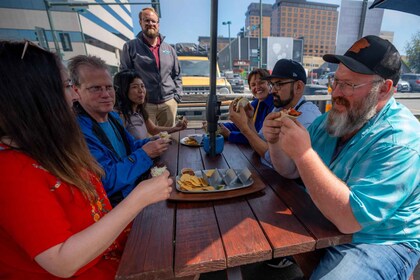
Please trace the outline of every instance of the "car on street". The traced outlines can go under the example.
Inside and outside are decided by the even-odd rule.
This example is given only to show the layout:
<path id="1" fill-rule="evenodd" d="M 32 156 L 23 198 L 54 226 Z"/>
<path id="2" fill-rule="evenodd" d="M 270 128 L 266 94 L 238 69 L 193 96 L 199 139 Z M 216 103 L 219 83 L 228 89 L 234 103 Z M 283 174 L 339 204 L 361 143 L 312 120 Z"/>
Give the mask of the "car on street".
<path id="1" fill-rule="evenodd" d="M 236 73 L 231 73 L 233 72 L 226 71 L 224 74 L 225 77 L 230 84 L 234 93 L 244 93 L 244 81 L 240 75 Z"/>
<path id="2" fill-rule="evenodd" d="M 409 83 L 410 82 L 405 81 L 401 79 L 398 81 L 397 88 L 397 92 L 409 92 L 411 91 L 411 87 Z"/>
<path id="3" fill-rule="evenodd" d="M 306 84 L 304 91 L 304 95 L 326 95 L 328 94 L 328 90 L 327 86 L 323 85 L 310 84 Z"/>
<path id="4" fill-rule="evenodd" d="M 333 81 L 335 72 L 330 72 L 326 73 L 320 76 L 320 78 L 316 80 L 316 84 L 323 85 L 328 85 L 328 81 L 329 82 L 333 83 L 331 82 Z"/>
<path id="5" fill-rule="evenodd" d="M 400 79 L 404 81 L 407 81 L 410 85 L 412 93 L 413 92 L 420 92 L 420 74 L 414 73 L 403 73 L 405 74 L 401 74 Z"/>

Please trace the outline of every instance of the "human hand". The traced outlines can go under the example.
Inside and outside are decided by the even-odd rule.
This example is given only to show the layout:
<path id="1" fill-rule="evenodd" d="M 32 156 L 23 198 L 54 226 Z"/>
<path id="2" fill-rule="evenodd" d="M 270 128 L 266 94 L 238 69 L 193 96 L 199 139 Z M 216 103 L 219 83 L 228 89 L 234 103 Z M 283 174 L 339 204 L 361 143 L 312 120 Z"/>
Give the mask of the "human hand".
<path id="1" fill-rule="evenodd" d="M 252 106 L 251 106 L 249 102 L 245 107 L 239 107 L 239 111 L 238 112 L 234 110 L 232 106 L 230 106 L 229 111 L 229 119 L 238 127 L 241 132 L 244 132 L 244 130 L 248 129 L 250 125 L 253 125 L 252 118 L 254 111 Z"/>
<path id="2" fill-rule="evenodd" d="M 268 143 L 273 144 L 277 143 L 279 141 L 279 137 L 281 125 L 282 125 L 280 121 L 274 120 L 279 117 L 280 117 L 281 113 L 279 112 L 274 112 L 267 115 L 263 123 L 262 131 L 265 139 Z"/>
<path id="3" fill-rule="evenodd" d="M 143 145 L 142 148 L 150 158 L 155 158 L 159 156 L 165 151 L 168 149 L 169 143 L 172 141 L 168 139 L 163 139 L 162 138 L 152 141 L 150 141 Z"/>
<path id="4" fill-rule="evenodd" d="M 281 124 L 279 140 L 280 138 L 280 146 L 285 153 L 294 161 L 299 158 L 303 156 L 305 152 L 311 149 L 311 143 L 310 136 L 308 132 L 304 126 L 297 121 L 287 118 L 283 118 L 280 122 Z"/>
<path id="5" fill-rule="evenodd" d="M 176 127 L 178 131 L 186 129 L 188 124 L 188 121 L 184 116 L 181 120 L 177 121 L 176 125 L 174 126 Z"/>
<path id="6" fill-rule="evenodd" d="M 143 199 L 146 206 L 160 201 L 168 199 L 172 190 L 173 179 L 169 178 L 170 174 L 167 170 L 160 175 L 147 180 L 141 181 L 136 187 L 133 191 L 138 192 L 140 199 Z"/>
<path id="7" fill-rule="evenodd" d="M 220 133 L 226 140 L 230 135 L 231 131 L 226 127 L 222 124 L 224 123 L 219 123 L 219 127 Z"/>
<path id="8" fill-rule="evenodd" d="M 207 132 L 208 126 L 207 125 L 207 121 L 203 121 L 202 123 L 202 127 L 203 131 Z"/>

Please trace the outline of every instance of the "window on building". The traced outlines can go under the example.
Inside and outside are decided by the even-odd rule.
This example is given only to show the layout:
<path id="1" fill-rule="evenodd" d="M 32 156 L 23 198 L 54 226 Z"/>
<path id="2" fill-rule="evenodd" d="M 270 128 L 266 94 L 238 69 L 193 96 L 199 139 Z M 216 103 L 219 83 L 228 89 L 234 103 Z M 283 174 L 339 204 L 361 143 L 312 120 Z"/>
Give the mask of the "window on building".
<path id="1" fill-rule="evenodd" d="M 60 40 L 62 45 L 63 51 L 73 51 L 70 37 L 69 33 L 59 33 Z"/>
<path id="2" fill-rule="evenodd" d="M 39 27 L 35 27 L 35 31 L 36 39 L 39 43 L 39 47 L 40 46 L 44 49 L 49 50 L 49 47 L 47 38 L 46 33 L 44 28 Z"/>

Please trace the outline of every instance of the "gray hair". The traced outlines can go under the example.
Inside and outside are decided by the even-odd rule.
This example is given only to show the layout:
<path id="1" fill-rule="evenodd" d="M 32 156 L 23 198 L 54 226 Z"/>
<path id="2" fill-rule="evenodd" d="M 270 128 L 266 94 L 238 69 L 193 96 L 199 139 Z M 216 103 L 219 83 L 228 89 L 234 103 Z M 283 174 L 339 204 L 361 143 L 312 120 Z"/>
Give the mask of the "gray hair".
<path id="1" fill-rule="evenodd" d="M 69 72 L 71 80 L 75 85 L 80 86 L 81 83 L 79 70 L 81 66 L 86 66 L 91 67 L 97 69 L 104 69 L 109 71 L 109 69 L 104 60 L 96 56 L 88 55 L 77 55 L 69 60 L 68 67 Z"/>

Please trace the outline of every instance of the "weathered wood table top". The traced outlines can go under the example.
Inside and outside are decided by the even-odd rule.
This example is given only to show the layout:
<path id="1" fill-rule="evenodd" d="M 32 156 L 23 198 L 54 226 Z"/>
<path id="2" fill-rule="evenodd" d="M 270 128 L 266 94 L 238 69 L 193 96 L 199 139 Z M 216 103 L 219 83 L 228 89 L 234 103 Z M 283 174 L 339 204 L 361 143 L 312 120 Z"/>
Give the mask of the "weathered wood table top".
<path id="1" fill-rule="evenodd" d="M 283 256 L 299 254 L 334 245 L 351 242 L 351 236 L 340 233 L 317 209 L 304 189 L 294 181 L 283 178 L 273 170 L 261 163 L 258 155 L 247 145 L 238 145 L 226 142 L 223 153 L 213 158 L 205 154 L 203 148 L 183 146 L 178 141 L 187 135 L 201 131 L 192 129 L 172 134 L 173 142 L 169 149 L 158 161 L 165 164 L 173 177 L 179 174 L 182 168 L 187 167 L 197 170 L 201 169 L 228 168 L 241 169 L 247 167 L 252 173 L 254 184 L 265 184 L 265 188 L 259 192 L 234 198 L 200 202 L 180 201 L 164 201 L 145 208 L 135 219 L 117 274 L 116 279 L 167 279 L 198 275 L 207 272 L 231 268 Z"/>

